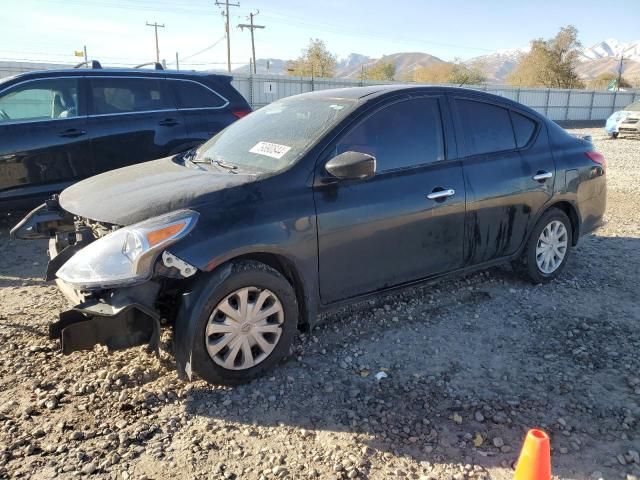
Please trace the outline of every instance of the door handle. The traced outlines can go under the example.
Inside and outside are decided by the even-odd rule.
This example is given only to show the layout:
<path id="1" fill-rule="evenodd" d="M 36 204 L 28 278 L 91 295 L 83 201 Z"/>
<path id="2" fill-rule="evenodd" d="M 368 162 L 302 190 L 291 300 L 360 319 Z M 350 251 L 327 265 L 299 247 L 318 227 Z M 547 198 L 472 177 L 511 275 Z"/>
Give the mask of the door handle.
<path id="1" fill-rule="evenodd" d="M 172 118 L 166 118 L 168 119 L 161 120 L 159 123 L 159 125 L 164 126 L 174 126 L 178 124 L 179 122 L 176 120 Z"/>
<path id="2" fill-rule="evenodd" d="M 451 189 L 444 189 L 442 190 L 434 191 L 431 193 L 427 195 L 427 198 L 431 200 L 437 200 L 452 196 L 455 194 L 455 190 Z"/>
<path id="3" fill-rule="evenodd" d="M 551 172 L 543 171 L 539 171 L 537 174 L 532 177 L 533 180 L 541 182 L 547 179 L 549 179 L 553 177 L 553 173 Z"/>
<path id="4" fill-rule="evenodd" d="M 69 138 L 73 138 L 81 136 L 86 134 L 86 131 L 74 128 L 70 128 L 59 133 L 59 136 L 62 137 Z"/>

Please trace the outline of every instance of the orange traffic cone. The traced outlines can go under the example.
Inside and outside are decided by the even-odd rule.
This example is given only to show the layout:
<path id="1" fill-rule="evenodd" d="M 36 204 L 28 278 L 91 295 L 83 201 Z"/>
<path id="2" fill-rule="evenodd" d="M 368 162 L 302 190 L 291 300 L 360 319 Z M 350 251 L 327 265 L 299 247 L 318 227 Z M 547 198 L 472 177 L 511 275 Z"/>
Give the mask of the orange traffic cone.
<path id="1" fill-rule="evenodd" d="M 550 440 L 549 437 L 544 431 L 536 429 L 531 429 L 527 434 L 516 466 L 514 480 L 551 480 Z"/>

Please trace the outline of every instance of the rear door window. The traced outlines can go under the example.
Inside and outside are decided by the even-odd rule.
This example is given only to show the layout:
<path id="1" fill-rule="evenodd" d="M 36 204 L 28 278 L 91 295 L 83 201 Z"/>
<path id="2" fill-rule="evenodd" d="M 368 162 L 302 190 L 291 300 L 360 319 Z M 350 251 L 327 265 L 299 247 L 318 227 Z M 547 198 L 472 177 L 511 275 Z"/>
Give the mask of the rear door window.
<path id="1" fill-rule="evenodd" d="M 444 144 L 442 124 L 438 98 L 414 98 L 394 103 L 372 114 L 341 138 L 336 146 L 336 155 L 348 151 L 356 151 L 376 156 L 377 171 L 382 172 L 426 164 L 444 159 Z"/>
<path id="2" fill-rule="evenodd" d="M 71 78 L 51 79 L 30 81 L 9 89 L 4 93 L 0 94 L 0 124 L 9 122 L 45 120 L 64 118 L 72 118 L 78 116 L 78 80 Z"/>
<path id="3" fill-rule="evenodd" d="M 97 115 L 127 113 L 175 109 L 169 102 L 161 80 L 148 78 L 91 78 L 90 82 L 93 105 L 93 113 Z"/>
<path id="4" fill-rule="evenodd" d="M 177 104 L 179 109 L 199 108 L 222 108 L 229 102 L 219 94 L 211 89 L 197 82 L 182 80 L 172 80 L 170 84 L 175 93 Z"/>
<path id="5" fill-rule="evenodd" d="M 511 117 L 516 140 L 517 147 L 520 148 L 528 144 L 536 129 L 536 122 L 528 118 L 511 110 Z"/>
<path id="6" fill-rule="evenodd" d="M 516 148 L 516 144 L 508 110 L 499 106 L 483 102 L 463 99 L 455 99 L 466 150 L 466 155 L 475 155 L 512 150 Z"/>

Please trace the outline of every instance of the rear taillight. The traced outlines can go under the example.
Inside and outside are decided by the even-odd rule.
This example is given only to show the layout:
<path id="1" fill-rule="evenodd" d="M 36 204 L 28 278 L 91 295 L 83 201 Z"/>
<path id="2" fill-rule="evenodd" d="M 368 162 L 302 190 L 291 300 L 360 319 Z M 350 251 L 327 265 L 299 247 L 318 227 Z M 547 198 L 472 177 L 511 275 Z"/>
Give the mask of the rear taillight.
<path id="1" fill-rule="evenodd" d="M 606 162 L 605 158 L 601 153 L 594 151 L 589 151 L 584 154 L 591 160 L 595 163 L 596 163 L 602 166 L 603 170 L 607 169 L 606 168 Z"/>
<path id="2" fill-rule="evenodd" d="M 251 113 L 251 110 L 233 110 L 232 112 L 234 116 L 236 116 L 238 119 L 243 117 Z"/>

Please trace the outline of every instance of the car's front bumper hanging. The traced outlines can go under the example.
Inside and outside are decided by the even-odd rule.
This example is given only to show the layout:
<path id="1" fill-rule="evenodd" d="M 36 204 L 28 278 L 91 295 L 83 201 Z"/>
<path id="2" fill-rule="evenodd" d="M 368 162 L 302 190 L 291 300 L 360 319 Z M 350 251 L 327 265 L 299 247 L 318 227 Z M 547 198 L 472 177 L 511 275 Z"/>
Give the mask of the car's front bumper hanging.
<path id="1" fill-rule="evenodd" d="M 63 354 L 69 354 L 75 351 L 86 350 L 92 350 L 96 344 L 106 345 L 109 350 L 117 350 L 147 344 L 151 350 L 157 353 L 159 349 L 160 329 L 159 317 L 157 313 L 140 304 L 132 303 L 127 303 L 117 307 L 101 302 L 94 301 L 80 304 L 67 311 L 60 313 L 59 321 L 50 325 L 49 330 L 50 339 L 60 339 Z"/>

